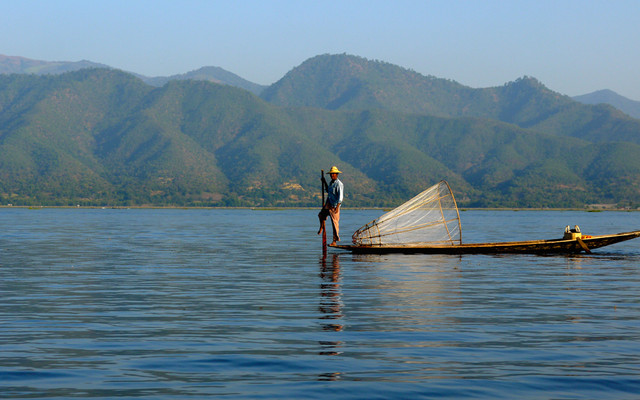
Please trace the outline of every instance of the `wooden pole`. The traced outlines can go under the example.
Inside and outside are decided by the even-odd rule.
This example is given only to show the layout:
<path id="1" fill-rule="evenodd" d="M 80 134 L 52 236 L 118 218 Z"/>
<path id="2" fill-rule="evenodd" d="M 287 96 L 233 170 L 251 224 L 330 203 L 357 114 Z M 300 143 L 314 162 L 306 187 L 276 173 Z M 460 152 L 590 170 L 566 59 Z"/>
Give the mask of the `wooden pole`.
<path id="1" fill-rule="evenodd" d="M 326 218 L 322 222 L 322 245 L 323 255 L 326 255 L 327 251 L 326 227 L 325 224 Z M 324 179 L 321 179 L 322 202 L 322 207 L 324 207 L 325 203 L 325 190 Z M 321 178 L 324 178 L 324 170 L 321 170 Z"/>

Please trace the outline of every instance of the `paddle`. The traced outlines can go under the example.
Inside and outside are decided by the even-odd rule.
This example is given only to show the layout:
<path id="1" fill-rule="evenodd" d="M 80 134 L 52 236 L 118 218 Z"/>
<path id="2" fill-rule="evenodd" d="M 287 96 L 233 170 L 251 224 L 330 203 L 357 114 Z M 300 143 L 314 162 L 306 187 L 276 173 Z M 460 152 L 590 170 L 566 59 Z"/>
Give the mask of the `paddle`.
<path id="1" fill-rule="evenodd" d="M 577 237 L 576 239 L 580 246 L 587 254 L 591 254 L 591 252 L 587 245 L 584 242 L 580 237 Z"/>

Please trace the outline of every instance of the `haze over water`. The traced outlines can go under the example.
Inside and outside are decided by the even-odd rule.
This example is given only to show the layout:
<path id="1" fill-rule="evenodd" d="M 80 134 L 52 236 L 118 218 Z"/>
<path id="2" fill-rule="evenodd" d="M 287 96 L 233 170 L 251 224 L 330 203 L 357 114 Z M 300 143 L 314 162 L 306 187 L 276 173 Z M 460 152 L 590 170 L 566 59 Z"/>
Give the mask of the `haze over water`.
<path id="1" fill-rule="evenodd" d="M 0 209 L 0 398 L 131 398 L 170 399 L 219 397 L 232 398 L 359 398 L 632 399 L 640 392 L 640 239 L 595 250 L 592 256 L 449 256 L 409 255 L 357 256 L 333 250 L 323 259 L 314 210 L 162 210 Z M 562 237 L 564 226 L 579 224 L 584 234 L 608 234 L 640 229 L 640 212 L 462 211 L 463 243 Z M 354 230 L 380 215 L 380 210 L 346 210 L 342 214 L 344 243 Z"/>

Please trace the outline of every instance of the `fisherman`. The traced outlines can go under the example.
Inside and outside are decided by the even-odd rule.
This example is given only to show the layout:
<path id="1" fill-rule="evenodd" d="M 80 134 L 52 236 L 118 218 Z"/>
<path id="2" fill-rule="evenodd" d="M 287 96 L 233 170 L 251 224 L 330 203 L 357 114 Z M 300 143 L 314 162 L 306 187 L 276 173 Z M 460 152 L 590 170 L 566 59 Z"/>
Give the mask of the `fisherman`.
<path id="1" fill-rule="evenodd" d="M 321 234 L 325 230 L 325 222 L 328 215 L 331 219 L 333 232 L 333 240 L 330 246 L 335 246 L 336 242 L 340 241 L 339 232 L 340 207 L 343 200 L 343 183 L 338 178 L 338 174 L 341 173 L 336 166 L 332 166 L 329 172 L 331 178 L 331 182 L 327 184 L 324 175 L 321 179 L 324 189 L 327 193 L 327 199 L 318 215 L 320 222 L 320 229 L 317 234 Z"/>

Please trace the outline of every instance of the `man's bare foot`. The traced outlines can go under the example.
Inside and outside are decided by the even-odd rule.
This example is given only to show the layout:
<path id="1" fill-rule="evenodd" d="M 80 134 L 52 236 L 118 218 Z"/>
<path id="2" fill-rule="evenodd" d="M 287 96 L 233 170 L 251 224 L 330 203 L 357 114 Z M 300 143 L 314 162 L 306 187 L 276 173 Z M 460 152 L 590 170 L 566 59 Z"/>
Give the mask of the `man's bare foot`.
<path id="1" fill-rule="evenodd" d="M 328 245 L 330 246 L 336 246 L 336 241 L 334 241 L 330 244 Z"/>

